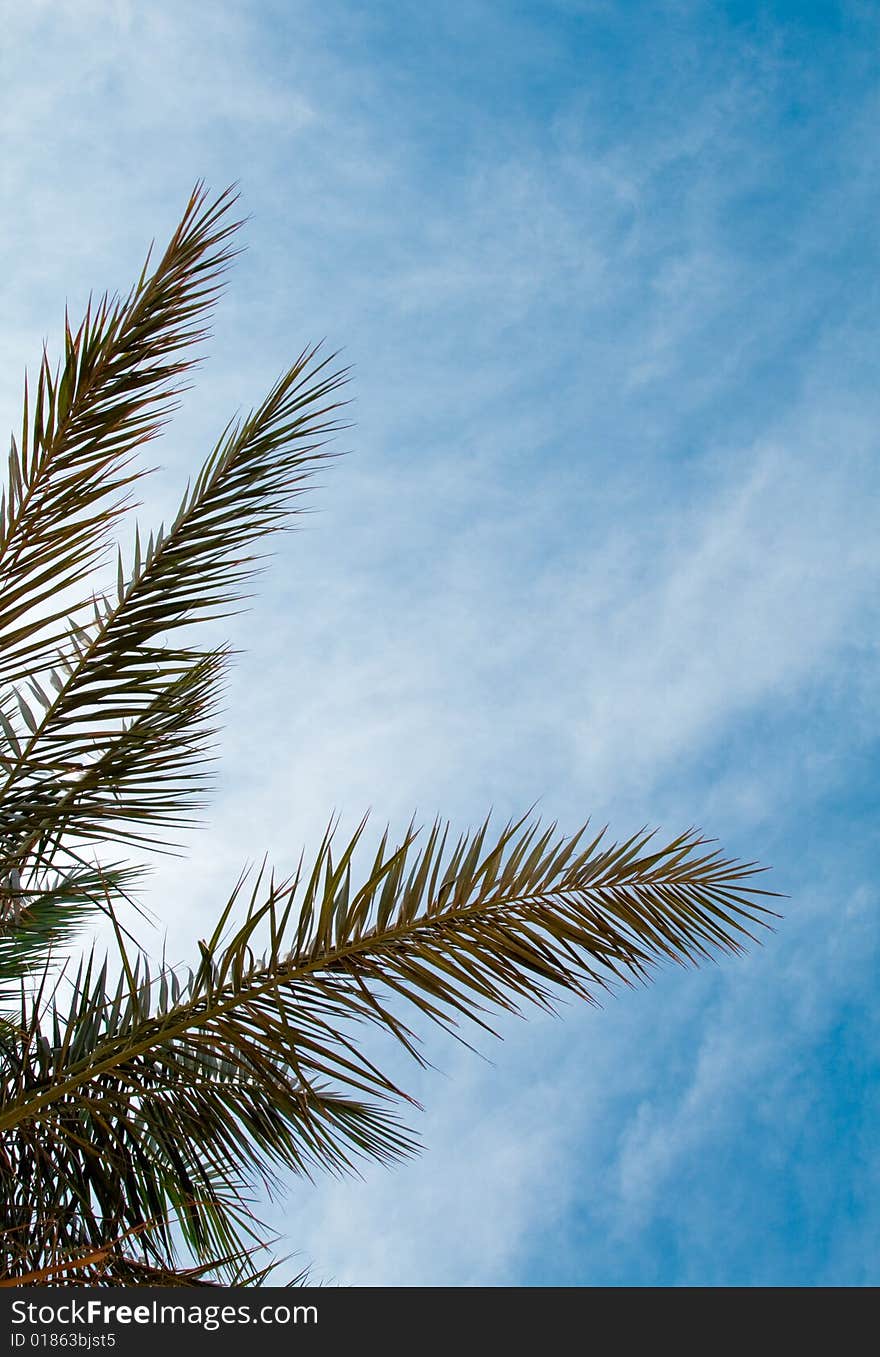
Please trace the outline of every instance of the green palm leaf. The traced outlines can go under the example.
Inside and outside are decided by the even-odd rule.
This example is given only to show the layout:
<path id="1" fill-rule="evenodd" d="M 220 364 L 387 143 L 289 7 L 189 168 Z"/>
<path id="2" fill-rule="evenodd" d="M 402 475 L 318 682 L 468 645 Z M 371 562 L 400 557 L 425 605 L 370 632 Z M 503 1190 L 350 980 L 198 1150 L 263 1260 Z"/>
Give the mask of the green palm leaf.
<path id="1" fill-rule="evenodd" d="M 20 997 L 22 979 L 39 977 L 45 967 L 47 955 L 64 956 L 79 932 L 97 912 L 105 912 L 130 899 L 143 874 L 140 869 L 122 864 L 110 864 L 100 867 L 84 863 L 76 863 L 65 871 L 51 870 L 34 875 L 26 884 L 20 873 L 10 873 L 0 881 L 0 917 L 7 926 L 0 928 L 0 1005 L 7 1005 Z"/>
<path id="2" fill-rule="evenodd" d="M 236 196 L 228 190 L 212 202 L 198 185 L 164 254 L 152 275 L 147 273 L 149 258 L 133 291 L 121 301 L 105 297 L 88 311 L 76 331 L 65 321 L 64 359 L 55 373 L 44 353 L 33 399 L 26 388 L 20 444 L 13 438 L 8 464 L 8 485 L 0 500 L 0 680 L 32 679 L 50 660 L 69 606 L 57 607 L 66 590 L 80 584 L 102 555 L 109 533 L 128 503 L 120 494 L 140 474 L 129 467 L 132 452 L 158 434 L 175 403 L 181 379 L 196 359 L 180 355 L 205 335 L 204 319 L 218 295 L 218 281 L 234 252 L 229 242 L 238 225 L 227 217 Z"/>
<path id="3" fill-rule="evenodd" d="M 327 400 L 344 380 L 344 372 L 327 372 L 329 361 L 310 349 L 301 355 L 255 412 L 223 436 L 185 499 L 170 529 L 150 538 L 142 555 L 138 536 L 131 578 L 121 576 L 116 599 L 95 606 L 95 620 L 72 629 L 60 668 L 53 674 L 55 693 L 51 696 L 37 683 L 30 701 L 20 692 L 15 693 L 17 709 L 1 719 L 0 754 L 5 752 L 6 776 L 0 776 L 0 798 L 15 818 L 0 825 L 0 865 L 19 868 L 29 853 L 68 832 L 111 840 L 132 835 L 120 831 L 120 821 L 140 817 L 144 826 L 162 821 L 161 806 L 185 800 L 182 773 L 175 773 L 172 760 L 159 760 L 148 778 L 139 759 L 140 795 L 124 812 L 108 802 L 118 789 L 112 780 L 100 784 L 100 773 L 121 768 L 157 711 L 171 712 L 181 739 L 190 730 L 199 732 L 192 750 L 195 757 L 204 743 L 203 716 L 210 710 L 216 685 L 202 683 L 206 665 L 219 678 L 216 657 L 154 641 L 191 621 L 226 609 L 240 597 L 240 587 L 260 558 L 247 549 L 254 539 L 284 527 L 309 475 L 324 456 L 323 442 L 339 425 L 329 416 L 339 403 Z M 106 814 L 95 819 L 96 798 L 103 798 Z M 71 768 L 79 790 L 68 794 Z M 202 695 L 201 703 L 191 702 L 194 689 Z M 173 716 L 177 698 L 185 702 Z"/>
<path id="4" fill-rule="evenodd" d="M 548 1008 L 564 990 L 590 999 L 617 981 L 644 980 L 659 961 L 693 962 L 715 952 L 736 951 L 769 916 L 753 865 L 727 861 L 690 833 L 656 849 L 646 833 L 617 845 L 520 821 L 490 841 L 488 823 L 450 848 L 447 831 L 436 824 L 419 850 L 414 832 L 394 851 L 383 838 L 363 885 L 353 888 L 354 860 L 363 825 L 335 857 L 329 832 L 309 870 L 280 885 L 257 878 L 243 919 L 225 941 L 242 887 L 233 892 L 185 987 L 166 969 L 152 979 L 144 962 L 107 995 L 104 974 L 78 979 L 68 1013 L 51 1008 L 51 1037 L 35 1027 L 27 1064 L 2 1094 L 0 1129 L 39 1137 L 45 1173 L 65 1193 L 76 1221 L 90 1218 L 96 1244 L 109 1219 L 119 1228 L 146 1217 L 176 1217 L 195 1256 L 242 1244 L 235 1208 L 256 1177 L 271 1187 L 275 1166 L 307 1174 L 317 1166 L 345 1172 L 363 1155 L 390 1160 L 412 1151 L 413 1141 L 383 1105 L 405 1097 L 392 1077 L 364 1054 L 355 1036 L 363 1022 L 387 1032 L 419 1060 L 418 1037 L 401 1008 L 455 1031 L 463 1019 L 488 1027 L 491 1011 L 516 1009 L 526 1000 Z M 46 1208 L 57 1219 L 63 1204 L 48 1191 Z M 151 1245 L 168 1250 L 170 1238 L 162 1233 Z"/>

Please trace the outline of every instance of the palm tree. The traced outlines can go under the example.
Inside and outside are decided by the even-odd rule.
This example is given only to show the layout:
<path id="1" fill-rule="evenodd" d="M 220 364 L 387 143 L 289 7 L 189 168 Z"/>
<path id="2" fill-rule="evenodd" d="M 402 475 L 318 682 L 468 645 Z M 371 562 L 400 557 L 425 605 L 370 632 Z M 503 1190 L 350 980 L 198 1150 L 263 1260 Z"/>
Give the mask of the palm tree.
<path id="1" fill-rule="evenodd" d="M 768 913 L 752 864 L 725 859 L 691 831 L 659 846 L 646 832 L 617 845 L 583 827 L 568 837 L 528 816 L 493 833 L 489 821 L 454 842 L 441 823 L 366 851 L 365 823 L 345 842 L 331 825 L 315 855 L 282 880 L 265 867 L 235 883 L 191 969 L 152 964 L 129 930 L 143 865 L 124 856 L 162 844 L 190 818 L 209 782 L 213 722 L 229 650 L 196 645 L 193 623 L 231 612 L 261 558 L 254 545 L 288 526 L 338 424 L 344 373 L 316 348 L 305 348 L 252 413 L 227 425 L 166 529 L 135 535 L 130 556 L 116 548 L 116 588 L 96 584 L 141 474 L 133 456 L 159 433 L 175 403 L 235 248 L 234 192 L 212 198 L 198 185 L 158 265 L 145 268 L 128 296 L 90 303 L 77 329 L 66 318 L 63 357 L 55 367 L 44 352 L 34 387 L 25 386 L 22 432 L 12 443 L 0 519 L 0 1106 L 4 1274 L 8 1284 L 27 1279 L 113 1283 L 259 1280 L 249 1258 L 263 1237 L 251 1210 L 255 1191 L 285 1173 L 345 1172 L 365 1157 L 391 1163 L 416 1149 L 398 1110 L 408 1097 L 356 1040 L 364 1025 L 386 1032 L 419 1062 L 418 1023 L 427 1019 L 453 1032 L 529 1002 L 548 1008 L 563 990 L 590 999 L 613 982 L 645 979 L 658 961 L 698 962 L 715 952 L 736 952 Z M 101 960 L 94 945 L 73 965 L 77 931 L 101 913 L 111 923 L 111 955 Z"/>

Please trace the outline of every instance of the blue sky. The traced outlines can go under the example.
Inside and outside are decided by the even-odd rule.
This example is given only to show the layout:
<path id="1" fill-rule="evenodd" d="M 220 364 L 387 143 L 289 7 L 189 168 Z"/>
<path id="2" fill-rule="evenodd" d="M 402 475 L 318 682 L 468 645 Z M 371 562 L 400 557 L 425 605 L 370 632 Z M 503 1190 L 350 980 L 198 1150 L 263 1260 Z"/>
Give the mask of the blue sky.
<path id="1" fill-rule="evenodd" d="M 223 3 L 35 0 L 4 15 L 0 248 L 5 283 L 0 402 L 7 425 L 17 423 L 22 369 L 93 289 L 127 287 L 150 238 L 168 234 L 194 181 L 241 182 L 248 250 L 237 265 L 197 387 L 159 449 L 143 517 L 166 515 L 190 470 L 237 405 L 250 405 L 303 343 L 323 337 L 354 366 L 350 455 L 328 472 L 303 531 L 285 542 L 234 642 L 246 649 L 232 681 L 219 792 L 187 861 L 159 867 L 150 896 L 176 956 L 203 934 L 243 862 L 264 854 L 289 867 L 336 809 L 349 824 L 371 807 L 377 826 L 441 812 L 463 828 L 494 806 L 500 820 L 531 805 L 572 830 L 589 814 L 622 836 L 647 821 L 673 833 L 696 822 L 736 854 L 771 864 L 787 917 L 760 950 L 699 972 L 672 971 L 597 1010 L 505 1024 L 506 1039 L 477 1058 L 432 1040 L 438 1071 L 405 1073 L 423 1104 L 424 1156 L 394 1173 L 368 1167 L 361 1182 L 297 1184 L 266 1214 L 317 1275 L 359 1285 L 866 1285 L 880 1281 L 877 808 L 880 439 L 877 338 L 880 121 L 877 8 L 868 4 L 551 3 Z"/>

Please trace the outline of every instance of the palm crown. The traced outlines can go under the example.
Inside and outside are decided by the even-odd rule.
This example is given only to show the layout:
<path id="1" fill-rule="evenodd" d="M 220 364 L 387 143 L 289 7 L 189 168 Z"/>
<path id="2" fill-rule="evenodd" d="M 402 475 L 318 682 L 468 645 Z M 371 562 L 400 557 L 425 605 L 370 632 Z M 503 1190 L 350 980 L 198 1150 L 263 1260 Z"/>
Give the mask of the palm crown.
<path id="1" fill-rule="evenodd" d="M 131 557 L 116 549 L 116 588 L 101 592 L 95 583 L 143 472 L 133 458 L 163 428 L 181 390 L 235 248 L 234 192 L 212 198 L 198 185 L 165 252 L 124 298 L 91 303 L 77 329 L 66 320 L 63 357 L 55 367 L 44 352 L 35 385 L 25 390 L 21 435 L 12 441 L 0 521 L 0 1105 L 4 1269 L 8 1281 L 179 1282 L 259 1280 L 250 1258 L 262 1235 L 250 1207 L 255 1188 L 286 1172 L 347 1171 L 363 1157 L 393 1161 L 414 1152 L 415 1140 L 399 1116 L 407 1096 L 355 1039 L 363 1024 L 383 1030 L 419 1060 L 418 1019 L 453 1029 L 532 1002 L 548 1007 L 563 990 L 589 999 L 612 982 L 644 978 L 659 960 L 698 962 L 714 952 L 736 952 L 769 913 L 752 864 L 727 860 L 691 831 L 660 845 L 646 832 L 617 845 L 582 828 L 569 837 L 528 817 L 493 833 L 489 821 L 454 842 L 443 823 L 367 851 L 364 824 L 345 842 L 330 828 L 315 856 L 282 881 L 267 868 L 236 883 L 190 969 L 152 965 L 120 920 L 135 898 L 142 868 L 124 853 L 167 843 L 169 833 L 190 822 L 210 779 L 210 749 L 228 650 L 194 645 L 192 623 L 233 611 L 267 536 L 288 526 L 338 424 L 344 373 L 315 348 L 305 348 L 249 417 L 228 423 L 167 528 L 135 533 Z M 77 931 L 99 912 L 111 920 L 116 949 L 108 961 L 92 950 L 72 966 Z"/>

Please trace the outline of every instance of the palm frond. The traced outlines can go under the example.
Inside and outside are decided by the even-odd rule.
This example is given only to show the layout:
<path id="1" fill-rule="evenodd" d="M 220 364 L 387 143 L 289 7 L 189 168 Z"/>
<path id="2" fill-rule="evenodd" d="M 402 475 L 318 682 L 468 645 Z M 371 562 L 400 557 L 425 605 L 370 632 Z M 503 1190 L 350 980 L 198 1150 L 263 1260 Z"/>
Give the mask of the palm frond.
<path id="1" fill-rule="evenodd" d="M 151 699 L 136 709 L 133 719 L 121 722 L 111 741 L 84 730 L 78 743 L 69 746 L 51 774 L 40 768 L 33 777 L 9 777 L 0 824 L 0 1001 L 6 984 L 12 984 L 73 934 L 89 913 L 107 912 L 120 898 L 134 904 L 130 891 L 141 872 L 136 868 L 85 867 L 82 855 L 89 845 L 102 846 L 110 839 L 139 846 L 152 845 L 158 835 L 167 843 L 170 830 L 189 824 L 211 779 L 210 744 L 213 732 L 210 719 L 216 708 L 227 652 L 222 648 L 196 657 L 169 680 L 154 682 Z M 53 888 L 51 881 L 75 883 L 76 889 Z"/>
<path id="2" fill-rule="evenodd" d="M 105 1219 L 113 1203 L 121 1222 L 174 1209 L 195 1252 L 227 1247 L 238 1237 L 228 1209 L 256 1174 L 269 1186 L 275 1165 L 306 1174 L 317 1166 L 345 1172 L 359 1155 L 393 1159 L 413 1146 L 384 1104 L 406 1097 L 390 1076 L 365 1055 L 352 1030 L 365 1022 L 390 1034 L 419 1060 L 418 1036 L 400 1015 L 401 1004 L 452 1032 L 463 1019 L 488 1027 L 490 1011 L 515 1010 L 526 1000 L 548 1008 L 563 990 L 591 999 L 617 981 L 644 980 L 659 961 L 695 962 L 716 952 L 738 951 L 769 916 L 753 865 L 727 860 L 690 832 L 658 848 L 645 833 L 616 846 L 583 830 L 569 839 L 535 822 L 510 824 L 491 841 L 488 823 L 450 846 L 448 828 L 435 824 L 420 850 L 413 831 L 396 850 L 383 839 L 362 887 L 352 887 L 353 863 L 363 825 L 335 857 L 329 831 L 310 870 L 281 885 L 257 876 L 242 923 L 232 923 L 242 884 L 232 894 L 186 985 L 165 968 L 153 978 L 140 960 L 108 998 L 103 974 L 79 977 L 68 1013 L 53 1008 L 51 1036 L 35 1029 L 26 1060 L 3 1092 L 0 1128 L 38 1142 L 48 1178 L 72 1191 L 81 1217 L 95 1198 Z"/>
<path id="3" fill-rule="evenodd" d="M 66 834 L 80 842 L 113 840 L 150 843 L 149 826 L 187 825 L 185 812 L 198 808 L 197 798 L 208 786 L 210 741 L 214 732 L 209 722 L 216 709 L 228 651 L 222 648 L 195 657 L 169 679 L 144 677 L 142 700 L 130 707 L 131 719 L 121 720 L 111 740 L 86 729 L 65 748 L 63 765 L 59 759 L 52 775 L 39 766 L 30 778 L 9 779 L 0 834 L 0 863 L 7 869 L 41 871 L 57 850 L 63 851 Z"/>
<path id="4" fill-rule="evenodd" d="M 185 1244 L 201 1260 L 215 1258 L 218 1252 L 239 1252 L 257 1239 L 253 1217 L 243 1204 L 251 1198 L 255 1174 L 270 1191 L 277 1186 L 276 1168 L 284 1164 L 308 1176 L 316 1168 L 350 1169 L 352 1153 L 389 1160 L 411 1152 L 412 1143 L 386 1110 L 340 1095 L 303 1090 L 265 1059 L 262 1080 L 243 1078 L 233 1064 L 213 1059 L 194 1044 L 189 1052 L 175 1051 L 174 1058 L 137 1061 L 137 1086 L 130 1077 L 102 1079 L 53 1106 L 50 1113 L 19 1128 L 0 1164 L 7 1221 L 18 1226 L 36 1257 L 16 1258 L 35 1266 L 47 1237 L 68 1249 L 107 1241 L 126 1227 L 145 1225 L 140 1241 L 146 1258 L 167 1267 L 176 1260 L 173 1220 Z M 70 1030 L 50 1033 L 31 1033 L 25 1067 L 19 1067 L 16 1097 L 27 1087 L 39 1087 Z M 81 1054 L 96 1024 L 91 992 L 74 1017 L 71 1055 Z"/>
<path id="5" fill-rule="evenodd" d="M 328 417 L 338 404 L 328 400 L 346 374 L 326 371 L 331 359 L 305 351 L 252 415 L 226 433 L 207 461 L 167 533 L 162 530 L 141 549 L 139 534 L 129 579 L 121 568 L 116 599 L 96 602 L 94 619 L 73 628 L 61 663 L 52 675 L 53 693 L 32 681 L 30 693 L 14 692 L 16 709 L 0 714 L 0 758 L 5 758 L 5 777 L 0 774 L 0 801 L 5 809 L 0 831 L 1 860 L 17 865 L 39 845 L 57 841 L 64 831 L 113 841 L 132 836 L 121 822 L 140 818 L 144 827 L 163 820 L 161 807 L 181 801 L 183 776 L 160 754 L 148 775 L 139 759 L 138 795 L 121 810 L 115 780 L 100 781 L 101 773 L 117 773 L 141 735 L 156 742 L 151 722 L 159 708 L 182 737 L 184 709 L 191 713 L 191 730 L 199 732 L 195 745 L 203 744 L 202 713 L 189 697 L 201 684 L 202 669 L 215 661 L 188 648 L 156 644 L 155 637 L 231 606 L 259 558 L 247 550 L 253 539 L 283 528 L 305 483 L 324 456 L 324 441 L 339 425 Z M 184 706 L 169 704 L 170 698 L 186 699 Z M 197 795 L 203 783 L 196 779 L 192 794 Z"/>
<path id="6" fill-rule="evenodd" d="M 228 608 L 260 559 L 248 550 L 253 539 L 283 529 L 307 478 L 323 458 L 326 439 L 337 427 L 332 396 L 345 377 L 314 349 L 304 351 L 250 417 L 228 426 L 166 532 L 163 526 L 143 543 L 137 530 L 130 572 L 124 570 L 120 552 L 116 596 L 95 595 L 92 617 L 69 617 L 64 641 L 41 683 L 33 650 L 28 650 L 29 680 L 0 695 L 0 878 L 29 882 L 93 841 L 169 847 L 168 829 L 188 823 L 208 783 L 211 724 L 227 651 L 202 652 L 167 640 L 179 626 Z M 204 192 L 198 189 L 154 279 L 143 277 L 126 302 L 100 308 L 101 345 L 88 325 L 69 343 L 69 363 L 93 343 L 105 356 L 91 383 L 67 381 L 70 412 L 56 416 L 49 438 L 41 404 L 35 418 L 41 432 L 30 478 L 57 464 L 67 451 L 90 495 L 113 480 L 104 461 L 85 472 L 98 445 L 113 457 L 128 453 L 160 420 L 164 388 L 188 362 L 162 363 L 159 354 L 201 337 L 195 321 L 216 293 L 216 277 L 230 256 L 228 238 L 236 226 L 223 218 L 233 198 L 228 193 L 206 208 Z M 12 531 L 7 565 L 23 571 L 29 560 L 39 576 L 42 558 L 16 554 Z M 15 475 L 21 520 L 29 504 L 27 480 Z M 20 930 L 21 914 L 0 919 L 0 932 Z M 113 414 L 110 425 L 99 420 L 88 398 Z M 34 944 L 47 930 L 33 928 L 28 933 Z M 139 393 L 136 404 L 125 403 L 130 388 Z M 26 612 L 27 588 L 17 603 Z"/>
<path id="7" fill-rule="evenodd" d="M 265 1251 L 267 1245 L 263 1242 L 223 1256 L 212 1257 L 196 1266 L 184 1266 L 170 1258 L 164 1262 L 153 1262 L 133 1252 L 131 1245 L 157 1222 L 147 1222 L 121 1232 L 108 1230 L 105 1243 L 74 1247 L 60 1241 L 64 1232 L 52 1226 L 44 1231 L 40 1241 L 16 1228 L 0 1231 L 0 1287 L 43 1286 L 150 1286 L 198 1288 L 224 1286 L 260 1286 L 279 1265 L 275 1260 L 262 1267 L 253 1267 L 254 1256 Z M 305 1285 L 309 1271 L 302 1270 L 289 1281 L 290 1286 Z M 32 1263 L 24 1262 L 26 1257 L 39 1260 Z"/>
<path id="8" fill-rule="evenodd" d="M 128 901 L 142 876 L 142 869 L 115 862 L 102 867 L 82 863 L 75 863 L 65 869 L 44 871 L 27 878 L 13 869 L 0 880 L 0 1005 L 7 1005 L 20 997 L 22 979 L 39 977 L 49 955 L 64 957 L 81 928 L 98 912 L 107 912 L 115 902 Z"/>
<path id="9" fill-rule="evenodd" d="M 181 389 L 180 380 L 197 359 L 184 353 L 205 336 L 204 319 L 216 300 L 223 271 L 236 252 L 229 243 L 239 224 L 227 216 L 237 196 L 231 189 L 212 200 L 198 184 L 162 258 L 150 275 L 148 259 L 136 285 L 124 300 L 105 297 L 89 308 L 76 331 L 65 318 L 64 359 L 54 372 L 47 353 L 43 354 L 33 399 L 26 384 L 20 443 L 13 438 L 8 464 L 8 484 L 0 499 L 0 677 L 5 683 L 33 677 L 49 662 L 71 608 L 64 595 L 81 582 L 101 557 L 110 532 L 129 502 L 124 492 L 141 473 L 130 467 L 132 453 L 159 433 Z"/>

